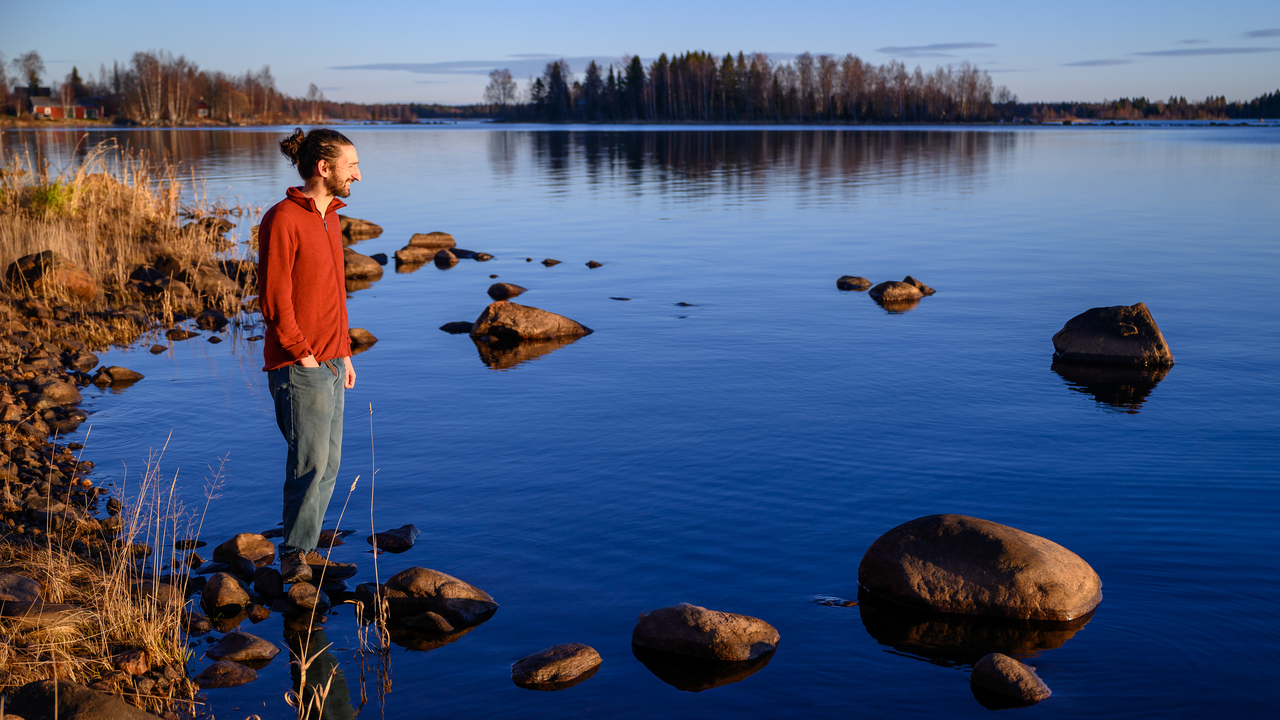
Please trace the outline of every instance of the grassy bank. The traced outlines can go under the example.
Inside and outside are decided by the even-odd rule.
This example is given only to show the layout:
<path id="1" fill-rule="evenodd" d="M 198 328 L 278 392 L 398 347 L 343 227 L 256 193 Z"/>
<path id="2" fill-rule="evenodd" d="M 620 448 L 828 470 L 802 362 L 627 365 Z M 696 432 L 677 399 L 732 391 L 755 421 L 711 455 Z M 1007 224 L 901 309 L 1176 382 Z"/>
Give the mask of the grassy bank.
<path id="1" fill-rule="evenodd" d="M 187 626 L 204 620 L 185 606 L 194 584 L 174 551 L 175 538 L 198 535 L 193 518 L 176 505 L 174 489 L 152 469 L 110 498 L 95 484 L 85 447 L 60 439 L 88 419 L 77 407 L 80 387 L 131 382 L 123 369 L 100 368 L 96 353 L 109 347 L 162 338 L 160 334 L 195 316 L 203 326 L 218 327 L 237 320 L 253 290 L 253 263 L 236 256 L 239 248 L 223 236 L 233 220 L 241 220 L 245 209 L 201 200 L 197 181 L 176 166 L 108 148 L 93 149 L 76 167 L 58 171 L 39 157 L 7 157 L 0 166 L 0 482 L 0 639 L 0 693 L 10 694 L 26 683 L 47 679 L 68 680 L 124 697 L 128 702 L 152 711 L 186 716 L 196 712 L 196 688 L 186 676 Z"/>

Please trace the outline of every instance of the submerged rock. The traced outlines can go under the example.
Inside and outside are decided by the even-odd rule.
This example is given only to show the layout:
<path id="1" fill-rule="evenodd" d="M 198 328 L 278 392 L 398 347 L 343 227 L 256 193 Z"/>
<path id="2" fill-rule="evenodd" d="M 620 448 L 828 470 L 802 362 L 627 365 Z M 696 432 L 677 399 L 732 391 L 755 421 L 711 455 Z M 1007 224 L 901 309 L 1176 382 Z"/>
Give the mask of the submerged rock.
<path id="1" fill-rule="evenodd" d="M 1101 600 L 1101 580 L 1086 561 L 1065 548 L 1042 537 L 990 521 L 965 516 L 944 514 L 922 517 L 900 525 L 881 536 L 866 551 L 859 567 L 858 583 L 871 594 L 910 607 L 939 612 L 1037 620 L 1070 621 L 1091 612 Z"/>
<path id="2" fill-rule="evenodd" d="M 561 261 L 549 258 L 542 260 L 541 262 L 545 267 L 549 267 L 560 264 Z"/>
<path id="3" fill-rule="evenodd" d="M 980 659 L 974 666 L 970 676 L 971 683 L 1023 702 L 1034 704 L 1049 697 L 1051 692 L 1047 685 L 1038 677 L 1034 668 L 1006 655 L 999 653 L 991 653 Z"/>
<path id="4" fill-rule="evenodd" d="M 1052 339 L 1055 350 L 1054 358 L 1066 362 L 1091 363 L 1103 363 L 1151 367 L 1165 367 L 1174 365 L 1174 359 L 1164 338 L 1145 304 L 1139 303 L 1132 306 L 1117 306 L 1093 308 L 1070 319 Z"/>
<path id="5" fill-rule="evenodd" d="M 192 679 L 201 689 L 211 689 L 235 687 L 256 680 L 258 675 L 255 670 L 239 663 L 231 661 L 219 661 L 210 665 Z M 154 718 L 154 716 L 147 715 L 146 717 Z"/>
<path id="6" fill-rule="evenodd" d="M 870 281 L 863 277 L 846 275 L 839 278 L 836 282 L 836 286 L 839 290 L 846 291 L 864 291 L 871 287 Z"/>
<path id="7" fill-rule="evenodd" d="M 439 330 L 452 334 L 469 334 L 473 327 L 473 323 L 464 321 L 457 321 L 455 322 L 450 322 L 440 326 Z"/>
<path id="8" fill-rule="evenodd" d="M 602 267 L 602 263 L 593 260 L 586 262 L 586 266 L 591 269 L 595 269 L 601 267 Z"/>
<path id="9" fill-rule="evenodd" d="M 564 689 L 584 680 L 596 671 L 602 663 L 601 657 L 595 649 L 580 643 L 566 643 L 553 646 L 523 658 L 515 663 L 512 668 L 512 679 L 517 685 L 539 689 Z"/>
<path id="10" fill-rule="evenodd" d="M 633 644 L 653 650 L 704 659 L 726 661 L 742 661 L 751 660 L 774 651 L 779 641 L 779 636 L 775 628 L 765 621 L 745 615 L 716 611 L 682 602 L 677 606 L 662 608 L 641 615 L 631 637 Z"/>
<path id="11" fill-rule="evenodd" d="M 551 339 L 565 337 L 577 337 L 590 334 L 592 330 L 566 317 L 536 308 L 499 300 L 489 305 L 477 319 L 471 332 L 472 337 L 490 335 L 502 340 Z"/>

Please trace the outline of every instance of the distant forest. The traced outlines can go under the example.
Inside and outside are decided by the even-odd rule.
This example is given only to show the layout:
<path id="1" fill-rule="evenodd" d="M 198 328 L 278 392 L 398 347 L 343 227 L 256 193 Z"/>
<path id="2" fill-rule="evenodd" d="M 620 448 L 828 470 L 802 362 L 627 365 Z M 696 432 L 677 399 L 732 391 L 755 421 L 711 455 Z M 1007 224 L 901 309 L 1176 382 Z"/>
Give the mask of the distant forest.
<path id="1" fill-rule="evenodd" d="M 603 69 L 592 60 L 578 80 L 564 60 L 549 62 L 540 77 L 532 78 L 522 93 L 508 70 L 493 70 L 484 96 L 495 117 L 511 121 L 612 123 L 616 122 L 885 123 L 1098 120 L 1280 118 L 1280 90 L 1243 103 L 1212 97 L 1198 102 L 1179 97 L 1153 101 L 1142 97 L 1095 103 L 1021 103 L 1005 86 L 994 87 L 990 75 L 966 62 L 925 72 L 918 66 L 911 72 L 899 60 L 876 66 L 848 53 L 842 57 L 804 53 L 787 62 L 775 62 L 763 53 L 727 55 L 720 59 L 703 52 L 691 52 L 669 58 L 664 54 L 646 67 L 638 57 L 629 57 L 618 67 Z"/>
<path id="2" fill-rule="evenodd" d="M 1142 97 L 1099 102 L 1021 103 L 1005 86 L 994 87 L 989 74 L 966 62 L 925 71 L 894 61 L 878 66 L 851 55 L 802 54 L 789 61 L 774 61 L 763 53 L 716 56 L 703 52 L 690 52 L 645 63 L 633 55 L 605 68 L 592 61 L 579 79 L 563 59 L 551 62 L 521 90 L 509 70 L 493 70 L 481 104 L 465 105 L 414 103 L 362 104 L 329 100 L 314 83 L 302 97 L 279 92 L 269 66 L 234 74 L 200 68 L 193 62 L 164 51 L 136 52 L 127 64 L 116 62 L 84 75 L 75 67 L 62 81 L 44 85 L 45 66 L 38 52 L 30 51 L 8 61 L 0 54 L 0 113 L 29 118 L 32 97 L 47 97 L 69 117 L 76 104 L 98 106 L 101 118 L 124 124 L 158 125 L 319 123 L 337 121 L 417 122 L 422 120 L 492 119 L 511 122 L 664 123 L 824 123 L 1053 122 L 1067 120 L 1216 120 L 1280 117 L 1280 90 L 1241 103 L 1216 96 L 1193 102 L 1180 97 L 1152 101 Z"/>

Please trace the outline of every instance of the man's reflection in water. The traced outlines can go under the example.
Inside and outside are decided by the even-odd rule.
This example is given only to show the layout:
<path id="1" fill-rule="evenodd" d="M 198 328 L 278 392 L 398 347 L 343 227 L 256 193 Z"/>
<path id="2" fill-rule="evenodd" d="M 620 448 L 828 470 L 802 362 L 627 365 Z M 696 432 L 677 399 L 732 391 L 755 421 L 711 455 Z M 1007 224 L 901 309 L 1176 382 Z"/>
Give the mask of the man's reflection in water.
<path id="1" fill-rule="evenodd" d="M 300 696 L 303 708 L 313 708 L 306 716 L 323 720 L 352 720 L 356 715 L 345 679 L 336 657 L 326 648 L 329 644 L 323 629 L 295 630 L 286 627 L 284 633 L 285 639 L 293 656 L 290 669 L 294 690 Z M 298 659 L 310 660 L 306 673 L 305 686 L 301 687 L 302 675 Z M 321 705 L 319 715 L 315 715 L 314 708 Z M 319 650 L 318 656 L 311 657 Z"/>

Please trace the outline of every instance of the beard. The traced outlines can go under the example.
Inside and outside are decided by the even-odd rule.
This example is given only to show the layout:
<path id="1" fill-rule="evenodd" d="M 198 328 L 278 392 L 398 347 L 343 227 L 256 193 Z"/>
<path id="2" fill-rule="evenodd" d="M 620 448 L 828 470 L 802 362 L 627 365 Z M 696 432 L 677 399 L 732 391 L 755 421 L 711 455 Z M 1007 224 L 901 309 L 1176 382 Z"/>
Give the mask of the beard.
<path id="1" fill-rule="evenodd" d="M 350 178 L 341 181 L 335 174 L 325 178 L 325 187 L 327 192 L 334 197 L 345 198 L 350 196 Z"/>

